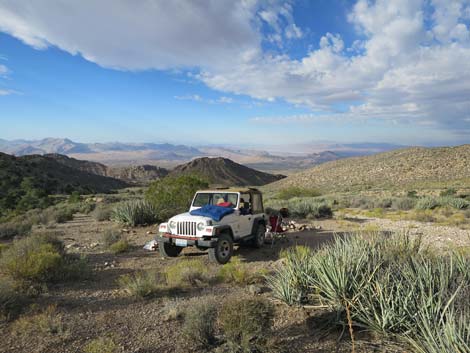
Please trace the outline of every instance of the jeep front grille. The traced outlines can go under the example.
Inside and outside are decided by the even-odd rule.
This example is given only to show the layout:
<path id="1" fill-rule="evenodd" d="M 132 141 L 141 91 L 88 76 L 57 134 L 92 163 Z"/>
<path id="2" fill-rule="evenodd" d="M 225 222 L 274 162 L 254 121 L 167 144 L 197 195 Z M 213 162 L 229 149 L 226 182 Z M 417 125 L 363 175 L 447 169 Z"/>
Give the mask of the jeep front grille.
<path id="1" fill-rule="evenodd" d="M 178 222 L 177 225 L 177 234 L 180 235 L 186 235 L 195 236 L 196 234 L 196 226 L 197 228 L 196 222 L 186 221 L 184 222 Z"/>

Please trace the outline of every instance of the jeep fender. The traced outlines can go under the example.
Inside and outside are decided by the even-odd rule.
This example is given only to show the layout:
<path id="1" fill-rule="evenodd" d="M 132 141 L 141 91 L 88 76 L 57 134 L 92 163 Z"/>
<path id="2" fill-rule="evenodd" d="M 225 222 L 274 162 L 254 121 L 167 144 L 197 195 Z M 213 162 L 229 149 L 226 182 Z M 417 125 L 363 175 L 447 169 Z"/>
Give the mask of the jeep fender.
<path id="1" fill-rule="evenodd" d="M 261 217 L 256 217 L 253 222 L 253 225 L 251 234 L 256 234 L 257 229 L 260 224 L 266 227 L 266 221 L 265 217 Z"/>
<path id="2" fill-rule="evenodd" d="M 213 236 L 216 237 L 220 234 L 224 233 L 228 234 L 234 241 L 233 233 L 232 229 L 230 225 L 220 225 L 222 226 L 218 226 L 214 227 Z"/>

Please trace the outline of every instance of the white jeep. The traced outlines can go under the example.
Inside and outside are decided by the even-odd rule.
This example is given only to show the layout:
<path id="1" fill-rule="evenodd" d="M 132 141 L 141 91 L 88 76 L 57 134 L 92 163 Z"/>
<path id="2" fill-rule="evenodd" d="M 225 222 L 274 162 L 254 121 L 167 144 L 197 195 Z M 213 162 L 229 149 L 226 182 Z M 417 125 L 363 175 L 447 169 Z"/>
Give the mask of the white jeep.
<path id="1" fill-rule="evenodd" d="M 165 223 L 159 224 L 159 234 L 157 238 L 160 253 L 165 257 L 177 257 L 185 246 L 194 246 L 203 251 L 208 250 L 209 259 L 220 264 L 226 264 L 232 256 L 234 243 L 249 243 L 257 248 L 264 246 L 267 217 L 264 212 L 262 195 L 259 190 L 253 188 L 227 189 L 203 190 L 195 193 L 189 212 L 177 215 L 171 218 Z M 219 219 L 211 215 L 195 215 L 190 213 L 200 213 L 208 207 L 228 214 Z M 206 205 L 219 206 L 212 207 Z"/>

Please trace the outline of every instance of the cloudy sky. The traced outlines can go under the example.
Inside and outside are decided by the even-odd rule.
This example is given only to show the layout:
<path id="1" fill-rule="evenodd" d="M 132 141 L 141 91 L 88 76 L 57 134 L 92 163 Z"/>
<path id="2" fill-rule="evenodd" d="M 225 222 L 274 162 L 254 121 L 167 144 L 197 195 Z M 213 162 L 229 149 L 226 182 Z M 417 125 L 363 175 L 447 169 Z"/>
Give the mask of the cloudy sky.
<path id="1" fill-rule="evenodd" d="M 216 0 L 0 0 L 0 138 L 9 139 L 22 138 L 67 137 L 80 141 L 111 141 L 250 144 L 297 143 L 320 141 L 357 142 L 361 141 L 440 145 L 470 143 L 470 0 L 417 0 L 339 1 Z"/>

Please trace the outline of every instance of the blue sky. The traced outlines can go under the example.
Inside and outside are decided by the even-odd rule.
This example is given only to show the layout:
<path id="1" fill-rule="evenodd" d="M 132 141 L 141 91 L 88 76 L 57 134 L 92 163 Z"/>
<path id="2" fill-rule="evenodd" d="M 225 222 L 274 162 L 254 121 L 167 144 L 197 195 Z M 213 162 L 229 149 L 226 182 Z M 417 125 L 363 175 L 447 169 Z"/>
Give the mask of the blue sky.
<path id="1" fill-rule="evenodd" d="M 166 142 L 192 144 L 264 145 L 306 143 L 317 141 L 357 142 L 362 141 L 436 145 L 468 143 L 470 130 L 470 1 L 421 1 L 417 0 L 373 1 L 311 1 L 243 0 L 196 1 L 184 0 L 169 2 L 154 0 L 139 4 L 129 0 L 65 2 L 52 1 L 0 0 L 0 139 L 37 139 L 47 137 L 66 137 L 83 142 L 123 141 L 128 142 Z"/>

